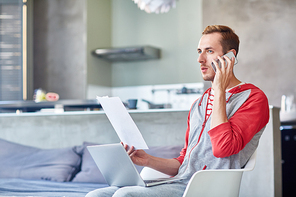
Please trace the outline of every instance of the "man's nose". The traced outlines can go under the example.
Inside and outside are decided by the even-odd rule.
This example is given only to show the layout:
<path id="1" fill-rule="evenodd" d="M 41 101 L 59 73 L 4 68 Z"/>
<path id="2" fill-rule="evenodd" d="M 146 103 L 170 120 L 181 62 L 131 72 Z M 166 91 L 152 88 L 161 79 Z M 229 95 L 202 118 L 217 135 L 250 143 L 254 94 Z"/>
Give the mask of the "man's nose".
<path id="1" fill-rule="evenodd" d="M 200 53 L 197 60 L 199 63 L 205 63 L 206 59 L 203 53 Z"/>

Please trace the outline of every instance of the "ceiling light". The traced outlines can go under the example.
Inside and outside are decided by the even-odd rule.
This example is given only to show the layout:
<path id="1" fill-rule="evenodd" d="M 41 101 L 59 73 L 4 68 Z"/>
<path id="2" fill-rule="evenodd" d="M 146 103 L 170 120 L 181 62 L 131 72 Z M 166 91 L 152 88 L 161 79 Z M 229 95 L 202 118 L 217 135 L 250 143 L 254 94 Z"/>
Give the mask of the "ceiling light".
<path id="1" fill-rule="evenodd" d="M 145 10 L 145 12 L 150 13 L 157 13 L 155 14 L 162 13 L 167 13 L 170 9 L 171 8 L 175 8 L 176 6 L 176 1 L 178 0 L 133 0 L 135 4 L 139 5 L 138 6 L 141 10 Z"/>

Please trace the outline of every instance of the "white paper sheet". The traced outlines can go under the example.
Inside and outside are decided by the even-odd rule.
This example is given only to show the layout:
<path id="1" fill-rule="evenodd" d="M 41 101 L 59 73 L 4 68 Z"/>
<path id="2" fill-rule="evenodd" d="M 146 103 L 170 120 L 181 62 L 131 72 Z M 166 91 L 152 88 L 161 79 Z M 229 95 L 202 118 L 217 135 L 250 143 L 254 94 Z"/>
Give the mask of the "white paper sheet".
<path id="1" fill-rule="evenodd" d="M 148 149 L 148 147 L 142 135 L 126 109 L 119 97 L 98 97 L 97 95 L 97 99 L 100 103 L 101 104 L 104 111 L 116 132 L 120 139 L 123 143 L 128 145 L 129 146 L 134 146 L 136 150 L 137 149 Z"/>

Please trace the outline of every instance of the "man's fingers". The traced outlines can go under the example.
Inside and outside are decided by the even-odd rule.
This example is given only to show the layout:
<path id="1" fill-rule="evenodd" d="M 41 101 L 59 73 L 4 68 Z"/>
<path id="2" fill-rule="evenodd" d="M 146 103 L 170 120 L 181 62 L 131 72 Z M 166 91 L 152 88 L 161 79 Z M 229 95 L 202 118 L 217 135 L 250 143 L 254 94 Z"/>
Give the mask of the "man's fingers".
<path id="1" fill-rule="evenodd" d="M 129 152 L 129 156 L 132 157 L 136 152 L 136 150 L 133 150 L 130 154 Z"/>
<path id="2" fill-rule="evenodd" d="M 134 148 L 134 146 L 129 147 L 128 145 L 123 143 L 122 141 L 121 143 L 124 147 L 127 152 L 128 153 L 132 152 Z"/>
<path id="3" fill-rule="evenodd" d="M 229 67 L 230 68 L 234 66 L 235 59 L 233 56 L 231 59 L 227 56 L 224 56 L 224 57 L 227 62 L 227 64 Z"/>
<path id="4" fill-rule="evenodd" d="M 121 143 L 124 147 L 127 152 L 128 150 L 128 145 L 126 144 Z"/>
<path id="5" fill-rule="evenodd" d="M 134 146 L 131 146 L 127 151 L 127 152 L 130 156 L 135 150 L 134 151 Z"/>

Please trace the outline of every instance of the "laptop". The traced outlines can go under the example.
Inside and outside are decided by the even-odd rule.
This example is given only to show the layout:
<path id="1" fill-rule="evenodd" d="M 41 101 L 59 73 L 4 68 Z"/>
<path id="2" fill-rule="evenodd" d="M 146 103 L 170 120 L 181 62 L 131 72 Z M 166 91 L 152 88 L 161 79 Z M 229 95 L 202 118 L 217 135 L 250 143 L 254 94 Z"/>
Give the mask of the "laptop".
<path id="1" fill-rule="evenodd" d="M 163 179 L 151 180 L 143 180 L 134 165 L 130 157 L 121 143 L 116 144 L 108 144 L 104 145 L 88 146 L 87 148 L 89 151 L 97 166 L 104 177 L 107 183 L 111 186 L 116 186 L 120 187 L 127 186 L 152 186 L 166 183 L 170 183 L 181 180 L 181 178 L 175 177 Z M 121 101 L 118 97 L 113 97 L 109 98 L 103 97 L 97 97 L 105 112 L 108 118 L 122 142 L 133 146 L 138 149 L 146 149 L 148 148 L 140 132 L 124 106 Z"/>
<path id="2" fill-rule="evenodd" d="M 181 178 L 176 177 L 160 179 L 152 180 L 143 180 L 140 175 L 128 154 L 121 143 L 115 144 L 109 144 L 103 145 L 87 146 L 87 148 L 95 162 L 100 171 L 104 177 L 107 183 L 111 186 L 116 186 L 120 187 L 127 186 L 139 186 L 148 187 L 163 184 L 175 182 L 181 180 Z"/>

